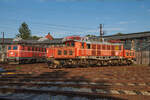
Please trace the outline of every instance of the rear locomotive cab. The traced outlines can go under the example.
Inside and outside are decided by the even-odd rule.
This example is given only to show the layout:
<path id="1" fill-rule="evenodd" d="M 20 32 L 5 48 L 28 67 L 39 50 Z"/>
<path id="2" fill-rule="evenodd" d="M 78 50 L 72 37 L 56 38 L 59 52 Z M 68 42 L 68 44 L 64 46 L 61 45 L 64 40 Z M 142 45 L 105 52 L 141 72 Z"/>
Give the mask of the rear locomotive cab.
<path id="1" fill-rule="evenodd" d="M 136 59 L 135 58 L 135 50 L 124 50 L 124 59 L 125 57 L 128 65 L 133 64 Z"/>
<path id="2" fill-rule="evenodd" d="M 19 59 L 20 53 L 19 54 L 20 45 L 8 45 L 7 48 L 7 60 L 8 62 L 12 62 L 19 63 Z"/>

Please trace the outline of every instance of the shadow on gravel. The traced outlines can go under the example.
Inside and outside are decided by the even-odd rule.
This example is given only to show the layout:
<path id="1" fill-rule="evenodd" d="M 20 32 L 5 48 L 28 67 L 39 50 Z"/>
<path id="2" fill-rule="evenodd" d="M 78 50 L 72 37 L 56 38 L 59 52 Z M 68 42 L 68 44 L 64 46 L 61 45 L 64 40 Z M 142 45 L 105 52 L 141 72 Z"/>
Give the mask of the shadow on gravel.
<path id="1" fill-rule="evenodd" d="M 117 98 L 119 97 L 115 97 L 108 95 L 110 94 L 109 92 L 110 88 L 109 84 L 106 83 L 111 83 L 104 80 L 100 80 L 95 82 L 93 82 L 89 79 L 84 77 L 85 76 L 80 76 L 76 75 L 74 76 L 70 76 L 68 79 L 68 75 L 72 74 L 70 73 L 64 69 L 65 70 L 54 70 L 51 72 L 47 72 L 43 73 L 38 76 L 37 76 L 33 78 L 37 78 L 39 77 L 43 78 L 46 77 L 44 78 L 48 80 L 51 79 L 62 79 L 63 82 L 73 82 L 76 84 L 72 86 L 76 88 L 77 88 L 81 89 L 79 88 L 91 88 L 92 93 L 85 93 L 87 92 L 83 93 L 84 92 L 80 93 L 80 91 L 78 92 L 68 92 L 64 94 L 62 93 L 55 94 L 54 92 L 54 95 L 63 95 L 68 96 L 72 98 L 73 97 L 80 97 L 78 98 L 82 97 L 89 98 L 84 100 L 126 100 L 127 99 Z M 98 92 L 105 92 L 103 93 L 99 94 L 101 93 Z M 99 91 L 96 90 L 99 89 Z M 81 99 L 83 100 L 85 99 Z M 95 84 L 96 83 L 98 84 Z M 66 85 L 67 87 L 67 84 Z"/>
<path id="2" fill-rule="evenodd" d="M 64 82 L 74 82 L 75 84 L 69 87 L 77 88 L 78 90 L 78 92 L 73 91 L 64 91 L 66 92 L 60 91 L 51 92 L 47 93 L 47 94 L 55 96 L 60 95 L 66 96 L 70 98 L 75 98 L 75 97 L 79 98 L 75 100 L 125 100 L 127 99 L 123 99 L 116 97 L 110 96 L 109 94 L 110 86 L 107 84 L 105 83 L 111 83 L 104 80 L 100 80 L 96 82 L 92 82 L 90 79 L 86 78 L 83 76 L 76 75 L 68 77 L 71 73 L 70 73 L 67 71 L 60 69 L 55 69 L 50 72 L 47 72 L 43 73 L 38 76 L 33 76 L 29 74 L 18 74 L 22 76 L 22 78 L 18 79 L 17 80 L 21 83 L 22 81 L 26 81 L 27 82 L 32 81 L 39 80 L 39 79 L 48 81 L 49 80 L 56 80 L 60 79 Z M 13 90 L 9 92 L 16 93 L 23 93 L 26 91 L 21 91 Z M 30 91 L 32 92 L 41 95 L 42 93 L 43 92 L 37 91 Z M 86 88 L 90 88 L 91 89 L 89 90 L 93 92 L 88 92 L 90 91 Z M 58 100 L 66 100 L 62 98 Z M 83 97 L 87 99 L 82 99 Z M 66 99 L 69 100 L 73 100 L 71 99 Z M 68 86 L 66 83 L 66 87 Z M 81 88 L 81 93 L 80 91 Z M 95 84 L 96 83 L 98 84 Z M 83 89 L 85 90 L 82 90 Z M 84 91 L 86 92 L 83 92 Z M 45 92 L 44 93 L 45 95 Z"/>

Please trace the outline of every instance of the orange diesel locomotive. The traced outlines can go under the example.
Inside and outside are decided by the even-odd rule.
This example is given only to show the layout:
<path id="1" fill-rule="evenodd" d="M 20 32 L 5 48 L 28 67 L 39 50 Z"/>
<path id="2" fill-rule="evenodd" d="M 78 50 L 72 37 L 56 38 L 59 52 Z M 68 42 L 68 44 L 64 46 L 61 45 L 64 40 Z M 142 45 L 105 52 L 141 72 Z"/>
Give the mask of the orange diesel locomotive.
<path id="1" fill-rule="evenodd" d="M 51 46 L 48 48 L 47 49 L 47 62 L 49 67 L 51 68 L 55 68 L 64 67 L 69 65 L 70 66 L 94 66 L 114 65 L 128 65 L 132 64 L 135 58 L 135 51 L 133 50 L 125 50 L 123 44 L 119 43 L 101 42 L 92 42 L 87 39 L 89 38 L 82 38 L 78 36 L 70 36 L 63 39 L 63 40 L 65 44 L 64 46 Z"/>
<path id="2" fill-rule="evenodd" d="M 22 45 L 18 44 L 20 45 L 8 45 L 7 48 L 7 60 L 9 64 L 14 64 L 25 63 L 29 63 L 40 62 L 45 61 L 46 53 L 46 48 L 42 48 L 38 46 L 34 46 Z"/>

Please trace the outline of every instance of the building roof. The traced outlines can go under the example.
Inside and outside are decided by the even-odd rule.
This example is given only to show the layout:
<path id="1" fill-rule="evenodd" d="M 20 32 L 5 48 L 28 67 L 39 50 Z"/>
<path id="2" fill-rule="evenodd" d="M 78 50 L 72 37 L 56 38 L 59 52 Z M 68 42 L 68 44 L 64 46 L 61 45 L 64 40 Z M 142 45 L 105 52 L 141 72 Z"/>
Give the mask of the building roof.
<path id="1" fill-rule="evenodd" d="M 41 41 L 41 43 L 45 43 L 54 44 L 64 43 L 62 41 L 63 38 L 56 38 L 52 40 L 49 40 Z"/>
<path id="2" fill-rule="evenodd" d="M 148 32 L 142 32 L 134 33 L 126 34 L 118 35 L 114 35 L 104 36 L 104 38 L 111 39 L 128 39 L 139 38 L 146 37 L 150 37 L 150 31 L 146 31 Z"/>
<path id="3" fill-rule="evenodd" d="M 64 38 L 56 38 L 52 40 L 47 39 L 43 38 L 45 39 L 42 39 L 42 41 L 34 40 L 24 40 L 22 39 L 18 41 L 14 41 L 12 40 L 16 40 L 12 38 L 4 38 L 4 45 L 5 44 L 21 43 L 34 44 L 45 44 L 43 43 L 48 44 L 59 44 L 63 43 L 62 39 Z M 104 38 L 109 40 L 112 39 L 130 39 L 139 38 L 150 37 L 150 31 L 146 31 L 148 32 L 142 32 L 134 33 L 126 34 L 118 35 L 114 35 L 104 36 Z M 89 39 L 97 39 L 100 37 L 98 36 L 96 37 L 89 37 Z M 2 44 L 3 43 L 3 39 L 1 37 L 0 39 L 0 44 Z"/>
<path id="4" fill-rule="evenodd" d="M 50 40 L 53 40 L 54 39 L 50 34 L 49 32 L 48 35 L 47 35 L 44 37 Z"/>
<path id="5" fill-rule="evenodd" d="M 145 31 L 147 32 L 143 32 L 131 33 L 127 34 L 115 35 L 103 36 L 104 38 L 109 40 L 112 39 L 132 39 L 139 38 L 150 37 L 150 31 Z M 90 39 L 96 39 L 101 37 L 98 36 L 96 37 L 90 37 Z"/>
<path id="6" fill-rule="evenodd" d="M 4 43 L 4 44 L 8 44 L 12 43 L 13 39 L 14 38 L 4 38 Z M 3 38 L 0 38 L 0 44 L 2 44 L 3 42 Z"/>

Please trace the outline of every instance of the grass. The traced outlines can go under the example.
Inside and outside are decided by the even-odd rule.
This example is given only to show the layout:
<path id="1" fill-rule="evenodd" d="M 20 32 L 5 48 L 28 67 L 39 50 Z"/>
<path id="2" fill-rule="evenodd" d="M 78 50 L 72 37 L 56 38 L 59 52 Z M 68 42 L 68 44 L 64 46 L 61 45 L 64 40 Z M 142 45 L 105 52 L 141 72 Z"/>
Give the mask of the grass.
<path id="1" fill-rule="evenodd" d="M 16 67 L 16 69 L 21 69 L 21 67 Z"/>

